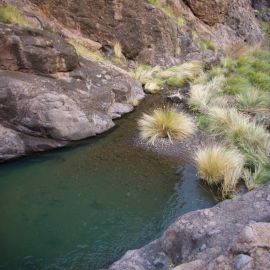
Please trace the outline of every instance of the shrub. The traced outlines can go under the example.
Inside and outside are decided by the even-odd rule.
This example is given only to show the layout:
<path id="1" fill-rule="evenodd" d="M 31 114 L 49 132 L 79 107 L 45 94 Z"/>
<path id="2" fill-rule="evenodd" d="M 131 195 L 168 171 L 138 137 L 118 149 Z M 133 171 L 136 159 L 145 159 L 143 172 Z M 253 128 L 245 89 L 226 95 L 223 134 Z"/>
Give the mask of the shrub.
<path id="1" fill-rule="evenodd" d="M 173 108 L 164 108 L 162 109 L 156 109 L 151 115 L 147 114 L 143 114 L 142 118 L 138 122 L 140 133 L 141 138 L 149 143 L 154 144 L 158 139 L 163 138 L 168 138 L 172 143 L 172 139 L 180 140 L 185 138 L 194 133 L 195 127 L 194 123 L 190 117 L 184 113 L 180 112 Z"/>
<path id="2" fill-rule="evenodd" d="M 10 5 L 6 5 L 4 6 L 0 6 L 0 22 L 7 23 L 16 23 L 22 26 L 27 27 L 29 26 L 28 22 L 26 21 L 20 12 L 15 6 Z"/>
<path id="3" fill-rule="evenodd" d="M 198 170 L 198 174 L 200 178 L 210 185 L 220 186 L 221 190 L 221 195 L 223 198 L 229 196 L 233 193 L 238 182 L 241 176 L 244 163 L 244 158 L 241 153 L 234 149 L 227 148 L 221 145 L 214 144 L 202 148 L 197 151 L 195 157 L 196 165 Z"/>

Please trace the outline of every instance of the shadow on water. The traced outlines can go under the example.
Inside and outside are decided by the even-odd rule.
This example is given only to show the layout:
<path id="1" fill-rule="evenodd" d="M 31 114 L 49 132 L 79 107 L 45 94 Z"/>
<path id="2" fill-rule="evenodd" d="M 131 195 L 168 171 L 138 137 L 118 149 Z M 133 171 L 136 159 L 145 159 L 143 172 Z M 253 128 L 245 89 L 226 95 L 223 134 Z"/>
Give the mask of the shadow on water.
<path id="1" fill-rule="evenodd" d="M 176 168 L 180 165 L 177 160 L 173 160 L 135 147 L 132 141 L 136 132 L 136 122 L 139 115 L 158 101 L 156 97 L 150 97 L 142 104 L 139 109 L 117 122 L 117 126 L 111 131 L 95 138 L 83 141 L 76 145 L 58 150 L 36 155 L 0 165 L 0 270 L 53 270 L 66 269 L 94 270 L 107 266 L 120 257 L 129 249 L 135 249 L 160 236 L 164 230 L 176 219 L 181 215 L 189 211 L 212 206 L 215 202 L 198 184 L 195 169 L 191 166 L 184 166 L 180 175 L 175 174 Z"/>

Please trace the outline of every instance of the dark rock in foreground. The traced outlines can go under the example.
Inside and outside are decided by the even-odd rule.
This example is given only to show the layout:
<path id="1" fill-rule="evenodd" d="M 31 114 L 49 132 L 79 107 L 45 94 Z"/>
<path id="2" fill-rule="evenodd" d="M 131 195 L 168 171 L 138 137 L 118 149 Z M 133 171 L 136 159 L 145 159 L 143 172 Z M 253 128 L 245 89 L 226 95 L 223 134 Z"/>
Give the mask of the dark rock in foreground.
<path id="1" fill-rule="evenodd" d="M 180 218 L 166 230 L 161 238 L 152 242 L 139 250 L 129 251 L 117 262 L 112 265 L 109 270 L 147 270 L 168 269 L 183 270 L 226 270 L 232 269 L 241 270 L 257 269 L 266 270 L 270 268 L 270 183 L 264 186 L 246 194 L 223 202 L 212 208 L 189 213 Z"/>

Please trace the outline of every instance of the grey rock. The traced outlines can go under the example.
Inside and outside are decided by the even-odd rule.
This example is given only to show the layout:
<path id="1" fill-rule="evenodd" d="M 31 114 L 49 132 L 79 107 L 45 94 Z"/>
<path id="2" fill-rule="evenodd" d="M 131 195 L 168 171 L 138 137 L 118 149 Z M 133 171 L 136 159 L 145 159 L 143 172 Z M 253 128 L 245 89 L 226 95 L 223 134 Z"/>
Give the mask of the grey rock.
<path id="1" fill-rule="evenodd" d="M 112 119 L 118 117 L 133 110 L 133 102 L 144 98 L 144 93 L 140 84 L 132 79 L 127 72 L 111 65 L 92 62 L 78 57 L 72 47 L 59 37 L 36 30 L 27 30 L 18 26 L 0 24 L 0 32 L 8 34 L 0 36 L 4 42 L 0 45 L 6 51 L 10 50 L 9 38 L 18 40 L 22 49 L 11 55 L 7 56 L 11 62 L 5 61 L 5 55 L 0 54 L 0 94 L 0 124 L 1 128 L 0 143 L 0 160 L 5 160 L 34 152 L 67 145 L 73 141 L 91 137 L 106 131 L 114 126 Z M 56 59 L 58 54 L 66 59 L 64 63 L 74 62 L 61 66 L 49 59 Z M 25 60 L 26 66 L 16 66 L 18 53 L 22 55 Z M 24 48 L 31 49 L 31 58 Z M 103 80 L 106 76 L 110 76 L 111 80 Z M 36 52 L 36 46 L 43 48 Z M 42 37 L 42 41 L 38 40 Z M 27 45 L 31 41 L 31 45 Z"/>
<path id="2" fill-rule="evenodd" d="M 0 69 L 4 69 L 8 70 L 50 74 L 51 73 L 71 71 L 79 65 L 78 57 L 74 48 L 58 36 L 42 30 L 26 28 L 22 28 L 14 25 L 8 26 L 0 23 Z"/>
<path id="3" fill-rule="evenodd" d="M 180 218 L 166 230 L 162 237 L 140 249 L 129 252 L 111 266 L 109 270 L 127 270 L 131 269 L 158 270 L 154 263 L 160 258 L 160 254 L 166 254 L 168 263 L 164 265 L 162 269 L 166 269 L 171 267 L 170 262 L 175 266 L 180 265 L 175 269 L 194 269 L 192 261 L 203 265 L 196 268 L 201 270 L 232 269 L 269 269 L 270 265 L 270 255 L 269 251 L 270 243 L 270 224 L 268 223 L 270 214 L 270 202 L 265 199 L 270 191 L 270 184 L 266 185 L 244 195 L 239 196 L 231 200 L 227 200 L 218 204 L 211 209 L 201 210 L 189 213 Z M 253 203 L 255 199 L 260 202 L 261 208 L 255 208 Z M 213 228 L 210 224 L 215 224 L 214 228 L 220 232 L 212 235 Z M 250 220 L 255 220 L 255 223 L 250 224 Z M 162 262 L 166 261 L 162 255 Z M 247 268 L 252 266 L 256 266 L 256 268 Z M 201 248 L 204 244 L 206 248 Z M 259 194 L 263 195 L 258 197 Z"/>
<path id="4" fill-rule="evenodd" d="M 16 131 L 6 128 L 1 125 L 0 126 L 0 151 L 1 155 L 0 157 L 0 161 L 7 160 L 24 154 L 25 152 L 25 148 L 23 140 L 20 137 Z"/>
<path id="5" fill-rule="evenodd" d="M 234 258 L 234 262 L 236 270 L 252 270 L 253 268 L 253 259 L 249 256 L 244 254 L 240 254 L 238 255 Z"/>

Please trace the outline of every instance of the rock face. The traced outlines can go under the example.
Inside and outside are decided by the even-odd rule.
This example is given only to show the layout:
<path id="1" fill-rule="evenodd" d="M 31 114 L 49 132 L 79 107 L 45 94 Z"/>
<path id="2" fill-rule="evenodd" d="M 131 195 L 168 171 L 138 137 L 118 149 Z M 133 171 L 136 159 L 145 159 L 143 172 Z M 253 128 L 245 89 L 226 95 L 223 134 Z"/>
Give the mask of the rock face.
<path id="1" fill-rule="evenodd" d="M 104 0 L 95 1 L 91 0 L 64 0 L 60 1 L 54 0 L 0 0 L 2 2 L 16 4 L 33 22 L 33 17 L 38 18 L 35 25 L 41 28 L 48 28 L 68 36 L 67 29 L 74 31 L 84 39 L 92 40 L 95 48 L 99 48 L 106 53 L 113 51 L 112 47 L 118 40 L 122 46 L 123 53 L 127 59 L 155 65 L 170 65 L 189 60 L 198 59 L 214 58 L 215 54 L 212 50 L 203 49 L 202 42 L 210 40 L 215 44 L 217 49 L 245 43 L 257 44 L 262 38 L 261 31 L 252 9 L 250 0 L 234 0 L 230 1 L 212 0 L 160 0 L 158 5 L 152 5 L 146 0 L 114 0 L 110 1 Z"/>
<path id="2" fill-rule="evenodd" d="M 73 47 L 57 37 L 44 31 L 38 30 L 13 28 L 5 27 L 0 27 L 0 38 L 1 42 L 0 47 L 1 52 L 0 57 L 0 69 L 37 73 L 49 74 L 59 72 L 66 72 L 71 71 L 79 65 L 78 57 Z"/>
<path id="3" fill-rule="evenodd" d="M 189 213 L 180 218 L 166 230 L 161 238 L 138 250 L 129 251 L 117 262 L 108 269 L 113 270 L 147 270 L 167 269 L 184 270 L 217 270 L 229 270 L 234 269 L 238 270 L 259 269 L 263 270 L 270 269 L 270 195 L 270 184 L 256 190 L 231 200 L 227 200 L 210 209 L 201 210 Z"/>
<path id="4" fill-rule="evenodd" d="M 196 16 L 204 22 L 209 25 L 214 25 L 218 23 L 224 23 L 229 10 L 229 6 L 231 1 L 227 0 L 186 0 L 186 2 Z"/>
<path id="5" fill-rule="evenodd" d="M 143 98 L 144 94 L 140 85 L 136 82 L 124 71 L 109 65 L 79 59 L 73 47 L 65 42 L 61 37 L 38 30 L 26 29 L 16 26 L 0 24 L 0 44 L 1 48 L 0 63 L 0 160 L 4 160 L 36 151 L 62 146 L 72 141 L 79 140 L 102 133 L 114 126 L 112 119 L 133 110 L 132 102 Z"/>

